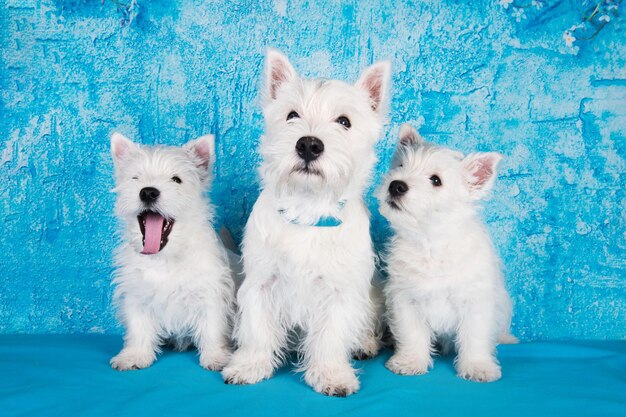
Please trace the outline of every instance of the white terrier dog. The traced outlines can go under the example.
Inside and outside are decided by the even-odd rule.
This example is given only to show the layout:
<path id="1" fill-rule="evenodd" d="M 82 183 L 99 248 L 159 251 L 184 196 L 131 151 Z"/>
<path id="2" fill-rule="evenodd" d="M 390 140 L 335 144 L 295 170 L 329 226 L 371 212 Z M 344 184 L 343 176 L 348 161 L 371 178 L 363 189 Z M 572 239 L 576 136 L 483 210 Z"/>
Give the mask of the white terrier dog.
<path id="1" fill-rule="evenodd" d="M 496 168 L 502 156 L 496 153 L 474 153 L 464 157 L 458 152 L 426 143 L 410 125 L 402 125 L 399 142 L 391 169 L 378 192 L 381 213 L 388 219 L 395 233 L 389 248 L 387 260 L 389 279 L 385 288 L 390 325 L 397 349 L 386 365 L 393 372 L 405 375 L 425 374 L 432 365 L 431 355 L 434 343 L 438 342 L 444 352 L 455 345 L 458 352 L 456 365 L 459 376 L 471 380 L 484 382 L 495 381 L 501 377 L 500 367 L 495 357 L 495 348 L 498 340 L 502 343 L 513 343 L 517 341 L 509 332 L 512 311 L 511 303 L 504 284 L 500 262 L 487 231 L 479 217 L 476 202 L 486 195 L 493 185 L 496 175 Z"/>
<path id="2" fill-rule="evenodd" d="M 299 78 L 287 58 L 276 51 L 269 50 L 266 59 L 263 107 L 267 132 L 260 145 L 262 190 L 246 226 L 243 245 L 245 279 L 237 295 L 239 309 L 234 334 L 239 348 L 222 374 L 226 383 L 251 384 L 270 377 L 281 362 L 288 347 L 289 336 L 296 334 L 300 339 L 301 369 L 305 371 L 305 381 L 317 391 L 326 395 L 345 396 L 357 391 L 360 384 L 350 363 L 350 355 L 370 356 L 377 354 L 379 341 L 376 331 L 376 302 L 373 296 L 372 280 L 375 272 L 375 257 L 369 232 L 369 214 L 362 198 L 376 157 L 374 148 L 384 120 L 390 73 L 389 63 L 376 63 L 365 71 L 354 86 L 335 80 L 311 80 Z"/>
<path id="3" fill-rule="evenodd" d="M 111 367 L 120 370 L 142 369 L 151 365 L 164 342 L 169 342 L 182 351 L 193 343 L 199 350 L 201 366 L 211 370 L 221 370 L 229 359 L 229 321 L 234 299 L 234 288 L 226 252 L 211 225 L 212 211 L 204 195 L 210 183 L 210 168 L 214 153 L 214 141 L 211 134 L 187 143 L 184 147 L 151 147 L 137 145 L 117 132 L 111 136 L 111 149 L 115 167 L 117 200 L 116 213 L 124 225 L 123 242 L 117 253 L 117 265 L 114 298 L 120 319 L 126 330 L 123 350 L 111 360 Z"/>

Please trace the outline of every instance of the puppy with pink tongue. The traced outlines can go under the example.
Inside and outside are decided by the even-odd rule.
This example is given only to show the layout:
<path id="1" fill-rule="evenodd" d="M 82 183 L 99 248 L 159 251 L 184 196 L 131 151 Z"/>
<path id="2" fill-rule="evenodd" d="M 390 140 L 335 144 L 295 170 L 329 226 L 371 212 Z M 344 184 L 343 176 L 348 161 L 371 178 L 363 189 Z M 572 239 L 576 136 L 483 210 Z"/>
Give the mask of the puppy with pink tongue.
<path id="1" fill-rule="evenodd" d="M 116 214 L 123 225 L 122 242 L 116 254 L 116 266 L 114 299 L 120 320 L 125 327 L 124 346 L 120 353 L 111 360 L 111 367 L 120 370 L 142 369 L 151 365 L 162 345 L 169 343 L 180 351 L 194 344 L 199 352 L 201 365 L 207 369 L 220 370 L 230 359 L 229 340 L 229 322 L 234 300 L 234 283 L 226 251 L 211 223 L 213 213 L 205 194 L 210 184 L 214 147 L 214 136 L 208 135 L 192 141 L 182 147 L 146 146 L 136 144 L 119 133 L 114 133 L 111 138 L 111 148 L 115 169 Z"/>

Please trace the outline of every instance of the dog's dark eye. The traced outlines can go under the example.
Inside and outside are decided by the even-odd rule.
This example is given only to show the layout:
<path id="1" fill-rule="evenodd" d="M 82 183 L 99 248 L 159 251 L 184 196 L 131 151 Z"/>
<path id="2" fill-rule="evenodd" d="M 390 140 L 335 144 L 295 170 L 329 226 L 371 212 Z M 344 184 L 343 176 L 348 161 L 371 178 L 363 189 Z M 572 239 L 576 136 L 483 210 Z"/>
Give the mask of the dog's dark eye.
<path id="1" fill-rule="evenodd" d="M 336 121 L 338 123 L 347 129 L 348 129 L 351 127 L 351 123 L 349 119 L 345 116 L 341 116 L 337 118 Z"/>
<path id="2" fill-rule="evenodd" d="M 287 116 L 286 120 L 289 120 L 295 118 L 300 118 L 299 114 L 295 111 L 291 111 Z"/>
<path id="3" fill-rule="evenodd" d="M 441 179 L 436 175 L 432 175 L 430 178 L 430 180 L 433 186 L 438 187 L 442 185 Z"/>
<path id="4" fill-rule="evenodd" d="M 178 176 L 174 176 L 170 179 L 173 181 L 178 184 L 181 184 L 182 182 L 182 181 Z"/>
<path id="5" fill-rule="evenodd" d="M 133 176 L 132 179 L 134 180 L 138 180 L 138 176 Z"/>

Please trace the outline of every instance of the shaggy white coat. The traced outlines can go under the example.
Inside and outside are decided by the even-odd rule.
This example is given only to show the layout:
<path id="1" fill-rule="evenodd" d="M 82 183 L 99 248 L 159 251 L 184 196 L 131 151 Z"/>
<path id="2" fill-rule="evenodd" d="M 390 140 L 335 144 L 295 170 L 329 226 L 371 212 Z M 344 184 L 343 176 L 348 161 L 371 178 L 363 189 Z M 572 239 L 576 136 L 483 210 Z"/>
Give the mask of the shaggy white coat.
<path id="1" fill-rule="evenodd" d="M 284 354 L 295 344 L 300 356 L 300 366 L 306 382 L 318 392 L 329 395 L 344 396 L 357 392 L 360 384 L 350 363 L 351 353 L 370 357 L 378 352 L 377 307 L 372 285 L 375 268 L 375 257 L 369 232 L 369 214 L 362 198 L 376 157 L 374 148 L 383 123 L 388 97 L 389 63 L 377 63 L 366 70 L 354 86 L 335 80 L 312 80 L 299 78 L 287 58 L 276 51 L 269 50 L 266 60 L 263 107 L 267 132 L 261 141 L 260 150 L 263 160 L 260 170 L 262 190 L 246 225 L 243 246 L 245 279 L 237 295 L 238 311 L 234 335 L 238 348 L 222 375 L 227 383 L 250 384 L 269 378 L 284 359 Z M 325 149 L 321 156 L 309 165 L 315 174 L 298 171 L 304 164 L 295 151 L 296 142 L 303 136 L 314 136 L 323 141 Z M 344 222 L 338 227 L 312 227 L 322 216 L 332 216 Z M 348 117 L 351 127 L 347 128 L 337 121 L 340 116 Z M 293 110 L 298 116 L 286 120 Z"/>
<path id="2" fill-rule="evenodd" d="M 504 284 L 500 261 L 485 227 L 479 216 L 477 202 L 487 194 L 495 181 L 497 165 L 502 157 L 496 153 L 474 153 L 465 157 L 460 153 L 424 142 L 416 131 L 408 124 L 401 128 L 400 139 L 392 166 L 378 192 L 382 214 L 388 219 L 395 233 L 389 245 L 386 260 L 389 276 L 385 290 L 388 312 L 388 321 L 395 340 L 395 353 L 385 365 L 393 372 L 405 375 L 425 374 L 433 364 L 431 356 L 436 342 L 444 352 L 456 346 L 457 353 L 456 366 L 459 376 L 476 381 L 495 381 L 501 377 L 501 370 L 495 355 L 497 341 L 513 343 L 517 340 L 509 332 L 512 311 L 511 303 Z M 389 186 L 393 180 L 403 181 L 409 190 L 396 200 L 390 195 Z M 432 175 L 438 176 L 442 186 L 433 185 Z"/>
<path id="3" fill-rule="evenodd" d="M 125 329 L 124 346 L 121 352 L 111 360 L 111 367 L 120 370 L 141 369 L 151 365 L 164 342 L 172 343 L 176 349 L 184 350 L 192 344 L 198 348 L 201 366 L 213 370 L 221 370 L 230 358 L 229 337 L 229 322 L 234 300 L 234 287 L 226 252 L 211 223 L 212 210 L 205 196 L 205 192 L 210 182 L 210 167 L 213 157 L 214 141 L 211 135 L 204 136 L 181 147 L 149 147 L 135 144 L 120 134 L 115 132 L 110 140 L 115 169 L 117 201 L 114 209 L 123 226 L 123 241 L 116 254 L 117 266 L 114 282 L 115 286 L 114 299 L 119 318 Z M 158 253 L 151 255 L 142 254 L 142 237 L 136 216 L 148 207 L 139 199 L 139 191 L 145 187 L 156 187 L 161 193 L 153 209 L 165 217 L 175 220 L 167 245 Z M 175 175 L 181 179 L 180 185 L 172 180 Z"/>

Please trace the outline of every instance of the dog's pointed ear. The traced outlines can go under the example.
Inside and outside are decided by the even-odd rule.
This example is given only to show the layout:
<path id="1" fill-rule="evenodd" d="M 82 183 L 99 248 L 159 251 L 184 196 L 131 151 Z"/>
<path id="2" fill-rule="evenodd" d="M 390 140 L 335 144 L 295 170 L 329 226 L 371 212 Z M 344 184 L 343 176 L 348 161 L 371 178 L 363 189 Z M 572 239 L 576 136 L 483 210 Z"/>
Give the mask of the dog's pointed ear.
<path id="1" fill-rule="evenodd" d="M 421 145 L 425 142 L 423 138 L 419 133 L 413 126 L 408 123 L 402 124 L 399 132 L 398 141 L 398 146 L 406 146 Z"/>
<path id="2" fill-rule="evenodd" d="M 292 81 L 297 78 L 297 74 L 287 57 L 275 49 L 269 48 L 266 53 L 265 66 L 265 81 L 264 92 L 265 100 L 268 102 L 276 99 L 277 93 L 281 86 L 286 82 Z"/>
<path id="3" fill-rule="evenodd" d="M 214 135 L 208 134 L 190 141 L 185 144 L 184 147 L 196 163 L 197 167 L 208 170 L 215 160 L 215 142 Z"/>
<path id="4" fill-rule="evenodd" d="M 364 89 L 369 95 L 371 102 L 371 106 L 373 110 L 380 113 L 384 112 L 389 100 L 389 90 L 391 69 L 391 65 L 389 61 L 381 61 L 376 63 L 364 70 L 356 84 L 360 88 Z"/>
<path id="5" fill-rule="evenodd" d="M 503 158 L 501 154 L 493 152 L 482 153 L 482 152 L 468 154 L 461 162 L 465 171 L 465 180 L 472 198 L 477 200 L 486 196 L 493 187 L 497 174 L 497 166 Z"/>
<path id="6" fill-rule="evenodd" d="M 111 141 L 111 152 L 114 162 L 117 163 L 121 161 L 137 149 L 137 145 L 129 139 L 122 134 L 118 132 L 114 132 L 111 136 L 110 143 Z"/>

